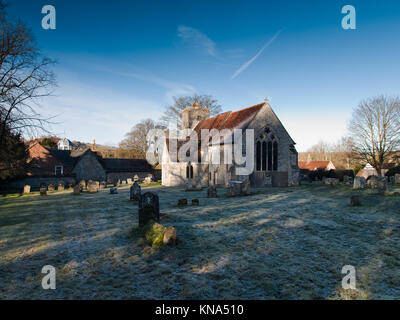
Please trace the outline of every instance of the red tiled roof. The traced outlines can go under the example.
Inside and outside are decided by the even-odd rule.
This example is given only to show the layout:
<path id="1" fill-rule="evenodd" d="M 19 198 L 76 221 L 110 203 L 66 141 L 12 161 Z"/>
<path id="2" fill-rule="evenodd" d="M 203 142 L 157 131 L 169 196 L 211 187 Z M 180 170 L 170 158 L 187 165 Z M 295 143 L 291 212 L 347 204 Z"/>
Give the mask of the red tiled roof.
<path id="1" fill-rule="evenodd" d="M 211 118 L 204 120 L 197 125 L 194 130 L 198 131 L 202 129 L 216 129 L 220 130 L 225 129 L 232 129 L 239 128 L 244 129 L 254 117 L 262 107 L 265 103 L 262 103 L 249 107 L 233 112 L 229 111 L 215 116 Z"/>
<path id="2" fill-rule="evenodd" d="M 308 161 L 310 162 L 303 161 L 299 161 L 298 164 L 299 168 L 302 169 L 312 170 L 319 169 L 324 169 L 329 165 L 330 161 Z"/>

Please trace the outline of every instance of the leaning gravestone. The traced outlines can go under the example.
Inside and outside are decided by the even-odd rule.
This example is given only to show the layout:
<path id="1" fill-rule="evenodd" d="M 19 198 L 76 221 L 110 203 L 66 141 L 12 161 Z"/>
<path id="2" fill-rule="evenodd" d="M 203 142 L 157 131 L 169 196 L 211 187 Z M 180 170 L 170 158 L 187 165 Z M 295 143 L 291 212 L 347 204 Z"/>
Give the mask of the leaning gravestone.
<path id="1" fill-rule="evenodd" d="M 31 186 L 29 185 L 25 185 L 23 191 L 24 194 L 29 194 L 31 189 Z"/>
<path id="2" fill-rule="evenodd" d="M 81 191 L 81 186 L 80 184 L 76 184 L 73 189 L 73 195 L 80 195 Z"/>
<path id="3" fill-rule="evenodd" d="M 210 198 L 216 198 L 217 196 L 217 191 L 215 186 L 209 186 L 207 190 L 207 197 Z"/>
<path id="4" fill-rule="evenodd" d="M 394 183 L 396 184 L 400 184 L 400 174 L 398 173 L 397 172 L 394 176 Z"/>
<path id="5" fill-rule="evenodd" d="M 141 196 L 141 188 L 137 182 L 135 181 L 131 187 L 130 188 L 130 200 L 139 201 Z"/>
<path id="6" fill-rule="evenodd" d="M 138 214 L 139 218 L 139 227 L 143 227 L 145 224 L 151 220 L 153 220 L 158 222 L 160 220 L 159 213 L 159 198 L 157 194 L 150 192 L 146 192 L 140 197 L 139 206 L 139 210 Z"/>
<path id="7" fill-rule="evenodd" d="M 49 192 L 53 192 L 55 189 L 55 187 L 53 183 L 50 183 L 47 188 L 47 189 Z"/>
<path id="8" fill-rule="evenodd" d="M 360 176 L 357 176 L 354 178 L 353 189 L 365 189 L 367 185 L 367 182 L 365 178 Z"/>

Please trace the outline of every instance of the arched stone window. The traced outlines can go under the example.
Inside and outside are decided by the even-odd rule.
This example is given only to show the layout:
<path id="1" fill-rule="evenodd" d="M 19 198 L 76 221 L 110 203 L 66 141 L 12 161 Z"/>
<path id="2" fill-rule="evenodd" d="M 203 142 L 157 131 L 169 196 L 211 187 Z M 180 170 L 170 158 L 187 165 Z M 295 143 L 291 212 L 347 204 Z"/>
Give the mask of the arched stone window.
<path id="1" fill-rule="evenodd" d="M 186 167 L 186 178 L 189 179 L 193 179 L 193 166 L 190 164 L 189 163 Z"/>
<path id="2" fill-rule="evenodd" d="M 278 143 L 275 141 L 273 144 L 273 170 L 276 171 L 278 170 Z"/>
<path id="3" fill-rule="evenodd" d="M 268 171 L 271 171 L 272 169 L 272 143 L 270 140 L 268 143 Z"/>
<path id="4" fill-rule="evenodd" d="M 263 141 L 262 144 L 262 171 L 266 171 L 267 165 L 267 145 L 266 141 Z"/>
<path id="5" fill-rule="evenodd" d="M 257 141 L 256 146 L 256 170 L 259 171 L 261 170 L 261 142 L 259 141 Z"/>
<path id="6" fill-rule="evenodd" d="M 256 171 L 276 171 L 278 167 L 278 139 L 276 135 L 271 129 L 267 127 L 260 133 L 256 140 Z"/>

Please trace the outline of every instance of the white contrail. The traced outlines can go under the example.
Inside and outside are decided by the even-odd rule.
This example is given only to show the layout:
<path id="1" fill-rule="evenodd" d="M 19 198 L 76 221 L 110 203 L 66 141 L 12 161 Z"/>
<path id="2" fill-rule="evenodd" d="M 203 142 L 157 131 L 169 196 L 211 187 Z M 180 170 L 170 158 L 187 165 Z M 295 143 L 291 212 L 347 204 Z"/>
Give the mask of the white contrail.
<path id="1" fill-rule="evenodd" d="M 266 48 L 278 37 L 282 30 L 279 30 L 267 43 L 263 46 L 255 56 L 248 61 L 246 62 L 237 70 L 236 71 L 231 78 L 232 79 L 234 79 L 236 77 L 249 66 L 252 62 L 258 58 L 258 57 L 264 50 Z"/>

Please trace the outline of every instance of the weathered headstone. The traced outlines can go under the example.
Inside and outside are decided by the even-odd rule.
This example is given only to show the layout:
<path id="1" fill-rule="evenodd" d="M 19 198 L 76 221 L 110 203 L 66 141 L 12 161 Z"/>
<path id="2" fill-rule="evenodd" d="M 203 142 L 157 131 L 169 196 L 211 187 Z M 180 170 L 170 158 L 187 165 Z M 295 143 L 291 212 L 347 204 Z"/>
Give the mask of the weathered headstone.
<path id="1" fill-rule="evenodd" d="M 63 191 L 64 189 L 64 183 L 65 182 L 61 181 L 58 183 L 57 190 L 59 191 Z"/>
<path id="2" fill-rule="evenodd" d="M 49 192 L 53 192 L 55 189 L 55 187 L 53 183 L 50 183 L 47 188 L 47 189 Z"/>
<path id="3" fill-rule="evenodd" d="M 398 173 L 397 172 L 394 176 L 394 183 L 396 184 L 400 184 L 400 174 Z"/>
<path id="4" fill-rule="evenodd" d="M 376 189 L 378 188 L 378 184 L 379 180 L 378 177 L 373 175 L 374 176 L 370 176 L 367 181 L 367 186 L 372 189 Z"/>
<path id="5" fill-rule="evenodd" d="M 163 244 L 166 245 L 176 245 L 176 241 L 177 237 L 176 232 L 176 228 L 172 227 L 165 227 L 164 231 Z"/>
<path id="6" fill-rule="evenodd" d="M 85 180 L 81 180 L 79 183 L 80 187 L 81 187 L 81 191 L 85 190 L 86 188 L 86 181 Z"/>
<path id="7" fill-rule="evenodd" d="M 90 193 L 94 193 L 98 192 L 98 181 L 97 183 L 93 181 L 92 182 L 88 184 L 88 190 Z"/>
<path id="8" fill-rule="evenodd" d="M 215 186 L 209 186 L 207 190 L 207 197 L 210 198 L 216 198 L 217 196 L 217 190 Z"/>
<path id="9" fill-rule="evenodd" d="M 197 199 L 192 199 L 192 206 L 195 205 L 199 205 L 199 199 L 195 198 Z"/>
<path id="10" fill-rule="evenodd" d="M 139 227 L 143 227 L 147 222 L 151 220 L 158 221 L 160 220 L 159 211 L 159 198 L 157 194 L 150 192 L 146 192 L 140 197 L 139 206 L 138 217 L 139 215 Z"/>
<path id="11" fill-rule="evenodd" d="M 93 182 L 93 180 L 88 180 L 87 184 L 86 185 L 87 190 L 89 191 L 90 190 L 90 186 Z"/>
<path id="12" fill-rule="evenodd" d="M 229 186 L 228 185 L 226 196 L 229 197 L 233 197 L 238 196 L 242 194 L 242 186 L 243 182 L 241 181 L 230 181 Z"/>
<path id="13" fill-rule="evenodd" d="M 127 183 L 131 185 L 132 183 L 133 185 L 133 182 L 131 178 L 127 178 Z"/>
<path id="14" fill-rule="evenodd" d="M 135 181 L 131 187 L 130 188 L 130 200 L 139 201 L 141 196 L 141 188 L 137 182 Z"/>
<path id="15" fill-rule="evenodd" d="M 99 189 L 105 189 L 107 185 L 106 181 L 101 181 L 99 185 Z"/>
<path id="16" fill-rule="evenodd" d="M 126 180 L 122 180 L 121 183 L 122 184 L 124 185 L 127 184 Z"/>
<path id="17" fill-rule="evenodd" d="M 343 184 L 346 185 L 353 185 L 353 178 L 351 176 L 345 175 L 343 177 Z"/>
<path id="18" fill-rule="evenodd" d="M 43 186 L 43 184 L 40 188 L 40 195 L 43 196 L 47 194 L 47 190 L 46 186 Z"/>
<path id="19" fill-rule="evenodd" d="M 187 204 L 187 199 L 185 198 L 183 199 L 178 199 L 178 201 L 177 205 L 180 206 L 186 206 Z"/>
<path id="20" fill-rule="evenodd" d="M 114 179 L 114 185 L 115 187 L 119 187 L 120 183 L 120 179 L 116 179 L 115 181 Z"/>
<path id="21" fill-rule="evenodd" d="M 145 177 L 143 182 L 146 184 L 148 184 L 152 182 L 152 175 L 151 174 Z"/>
<path id="22" fill-rule="evenodd" d="M 357 195 L 352 195 L 350 198 L 350 206 L 360 206 L 361 204 L 360 197 Z"/>
<path id="23" fill-rule="evenodd" d="M 118 194 L 118 190 L 117 187 L 111 187 L 110 190 L 110 194 Z"/>
<path id="24" fill-rule="evenodd" d="M 24 194 L 29 194 L 31 189 L 31 186 L 29 185 L 25 185 L 23 191 Z"/>
<path id="25" fill-rule="evenodd" d="M 139 181 L 139 176 L 137 175 L 135 175 L 133 180 L 135 181 Z"/>
<path id="26" fill-rule="evenodd" d="M 80 195 L 81 191 L 81 186 L 80 184 L 76 184 L 73 189 L 73 195 Z"/>
<path id="27" fill-rule="evenodd" d="M 361 176 L 357 176 L 354 178 L 353 189 L 365 189 L 367 185 L 367 182 L 365 178 Z"/>
<path id="28" fill-rule="evenodd" d="M 325 178 L 324 183 L 326 185 L 328 185 L 335 186 L 339 184 L 339 179 L 335 178 Z"/>

